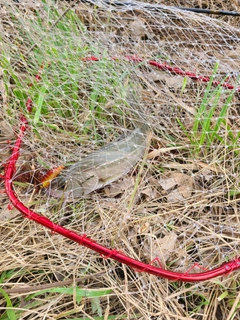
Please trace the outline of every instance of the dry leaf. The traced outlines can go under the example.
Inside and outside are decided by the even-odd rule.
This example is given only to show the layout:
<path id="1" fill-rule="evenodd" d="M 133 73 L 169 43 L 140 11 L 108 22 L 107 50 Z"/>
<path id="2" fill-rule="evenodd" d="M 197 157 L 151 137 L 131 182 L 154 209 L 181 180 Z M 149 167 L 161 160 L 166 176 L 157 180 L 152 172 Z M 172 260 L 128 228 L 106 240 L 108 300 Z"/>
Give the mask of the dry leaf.
<path id="1" fill-rule="evenodd" d="M 178 89 L 182 87 L 183 83 L 183 78 L 182 76 L 178 76 L 172 77 L 168 76 L 168 78 L 166 75 L 165 79 L 167 86 L 170 88 Z"/>
<path id="2" fill-rule="evenodd" d="M 174 190 L 170 193 L 167 195 L 167 198 L 168 202 L 176 202 L 184 200 L 184 198 L 181 194 L 177 188 L 176 190 Z"/>
<path id="3" fill-rule="evenodd" d="M 129 27 L 130 31 L 132 37 L 136 38 L 140 38 L 144 36 L 146 31 L 145 24 L 144 26 L 144 21 L 140 18 L 138 16 L 138 18 L 134 20 L 135 21 L 129 23 Z"/>
<path id="4" fill-rule="evenodd" d="M 113 183 L 109 186 L 104 189 L 105 192 L 108 197 L 114 197 L 120 194 L 134 186 L 135 182 L 135 181 L 134 177 L 130 176 L 127 176 Z"/>
<path id="5" fill-rule="evenodd" d="M 165 179 L 161 179 L 159 183 L 164 190 L 166 191 L 170 190 L 176 186 L 177 184 L 177 183 L 174 178 L 170 178 L 172 177 Z"/>
<path id="6" fill-rule="evenodd" d="M 141 193 L 147 196 L 147 199 L 145 200 L 149 201 L 153 199 L 157 198 L 158 194 L 157 190 L 151 186 L 147 187 L 142 190 L 141 189 Z"/>
<path id="7" fill-rule="evenodd" d="M 167 177 L 169 178 L 161 179 L 160 182 L 159 182 L 161 186 L 165 191 L 169 191 L 172 190 L 169 194 L 168 192 L 167 198 L 169 202 L 175 202 L 183 200 L 187 198 L 191 197 L 193 189 L 193 178 L 185 174 L 177 172 L 173 172 Z"/>
<path id="8" fill-rule="evenodd" d="M 151 243 L 151 249 L 152 247 L 151 253 L 151 257 L 153 258 L 157 258 L 161 261 L 165 261 L 166 262 L 174 251 L 175 251 L 176 247 L 177 236 L 173 231 L 169 233 L 169 234 L 162 238 L 155 240 Z M 150 249 L 149 251 L 150 244 L 148 243 L 145 248 L 149 254 Z"/>
<path id="9" fill-rule="evenodd" d="M 12 219 L 20 214 L 18 210 L 14 208 L 9 209 L 9 203 L 6 204 L 2 206 L 4 207 L 1 208 L 1 212 L 0 219 L 2 221 L 8 221 Z"/>

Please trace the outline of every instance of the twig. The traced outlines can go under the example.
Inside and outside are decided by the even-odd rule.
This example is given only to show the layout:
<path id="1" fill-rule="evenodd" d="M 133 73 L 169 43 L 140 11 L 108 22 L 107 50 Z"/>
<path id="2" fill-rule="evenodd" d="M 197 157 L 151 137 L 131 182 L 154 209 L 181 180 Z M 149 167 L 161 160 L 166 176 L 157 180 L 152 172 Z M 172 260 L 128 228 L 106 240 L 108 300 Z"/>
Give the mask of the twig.
<path id="1" fill-rule="evenodd" d="M 86 276 L 82 275 L 84 276 L 75 279 L 75 281 L 72 279 L 65 280 L 52 283 L 45 284 L 33 286 L 21 287 L 16 287 L 9 289 L 4 289 L 4 291 L 8 294 L 17 294 L 15 293 L 22 294 L 28 294 L 31 292 L 39 291 L 42 290 L 49 289 L 57 287 L 64 286 L 71 284 L 75 282 L 77 283 L 88 280 L 89 279 L 95 278 L 105 274 L 107 273 L 104 271 L 102 272 L 101 272 L 93 274 Z"/>

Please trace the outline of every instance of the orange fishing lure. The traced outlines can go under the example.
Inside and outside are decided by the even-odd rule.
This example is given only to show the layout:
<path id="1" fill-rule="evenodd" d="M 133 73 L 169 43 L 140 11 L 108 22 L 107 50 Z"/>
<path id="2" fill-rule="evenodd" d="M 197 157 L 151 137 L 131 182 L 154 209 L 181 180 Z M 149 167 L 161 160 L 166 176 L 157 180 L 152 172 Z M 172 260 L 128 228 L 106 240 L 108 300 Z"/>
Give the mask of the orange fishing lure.
<path id="1" fill-rule="evenodd" d="M 50 170 L 46 173 L 42 179 L 41 184 L 41 188 L 45 188 L 49 186 L 52 180 L 59 175 L 59 173 L 65 168 L 63 167 L 65 166 L 61 165 L 56 168 Z"/>

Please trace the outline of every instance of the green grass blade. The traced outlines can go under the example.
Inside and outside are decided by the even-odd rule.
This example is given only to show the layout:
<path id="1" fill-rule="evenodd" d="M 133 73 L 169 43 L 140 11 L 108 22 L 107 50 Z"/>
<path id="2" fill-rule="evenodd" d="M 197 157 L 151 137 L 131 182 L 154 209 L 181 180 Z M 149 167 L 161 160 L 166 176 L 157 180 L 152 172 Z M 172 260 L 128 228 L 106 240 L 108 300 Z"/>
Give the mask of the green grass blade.
<path id="1" fill-rule="evenodd" d="M 14 310 L 12 310 L 9 308 L 14 308 L 13 307 L 12 303 L 9 297 L 6 292 L 2 289 L 0 287 L 0 292 L 4 297 L 6 301 L 6 306 L 8 309 L 6 309 L 6 313 L 8 317 L 9 320 L 17 320 L 16 315 Z M 0 319 L 1 320 L 1 317 Z"/>
<path id="2" fill-rule="evenodd" d="M 194 123 L 193 128 L 193 132 L 196 133 L 197 133 L 199 126 L 200 122 L 201 124 L 202 117 L 206 112 L 208 102 L 212 95 L 210 93 L 212 89 L 212 84 L 215 76 L 219 67 L 219 62 L 217 62 L 214 67 L 212 75 L 211 75 L 205 91 L 205 93 L 200 106 L 196 114 Z"/>
<path id="3" fill-rule="evenodd" d="M 29 296 L 28 299 L 32 299 L 32 298 L 36 297 L 45 293 L 59 293 L 63 294 L 72 295 L 76 294 L 77 300 L 79 302 L 80 302 L 82 298 L 95 298 L 105 296 L 110 294 L 114 291 L 111 289 L 87 289 L 75 288 L 55 287 L 57 288 L 52 288 L 39 291 Z"/>
<path id="4" fill-rule="evenodd" d="M 33 123 L 34 125 L 38 124 L 40 117 L 42 109 L 42 107 L 44 102 L 45 94 L 47 90 L 47 89 L 44 85 L 40 90 L 38 98 L 36 105 L 36 110 L 34 116 Z"/>

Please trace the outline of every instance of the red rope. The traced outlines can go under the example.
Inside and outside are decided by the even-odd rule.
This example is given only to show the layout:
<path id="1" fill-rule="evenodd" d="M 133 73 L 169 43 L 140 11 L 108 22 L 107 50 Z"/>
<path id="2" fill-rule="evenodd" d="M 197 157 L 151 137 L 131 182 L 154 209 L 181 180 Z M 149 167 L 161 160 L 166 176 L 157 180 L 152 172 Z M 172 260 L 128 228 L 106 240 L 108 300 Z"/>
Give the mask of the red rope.
<path id="1" fill-rule="evenodd" d="M 130 61 L 141 63 L 144 62 L 161 70 L 170 72 L 171 73 L 178 75 L 185 76 L 197 81 L 204 82 L 209 82 L 210 78 L 205 76 L 199 75 L 196 74 L 188 71 L 183 71 L 181 68 L 177 67 L 173 67 L 164 63 L 161 63 L 154 60 L 145 60 L 141 58 L 134 56 L 126 56 L 120 59 Z M 212 84 L 215 87 L 219 85 L 227 89 L 231 90 L 235 89 L 237 91 L 235 92 L 240 92 L 240 87 L 236 87 L 230 83 L 217 81 L 213 81 Z M 82 61 L 99 61 L 102 59 L 94 56 L 90 56 L 82 59 L 84 60 Z M 112 60 L 120 60 L 116 57 L 112 58 L 110 59 Z"/>
<path id="2" fill-rule="evenodd" d="M 56 233 L 63 235 L 63 236 L 99 253 L 106 258 L 110 258 L 127 265 L 135 269 L 139 272 L 145 272 L 171 280 L 185 282 L 196 282 L 211 279 L 221 275 L 227 274 L 240 268 L 240 257 L 232 261 L 223 264 L 219 267 L 212 270 L 200 273 L 191 273 L 193 274 L 175 272 L 156 267 L 131 258 L 115 250 L 104 247 L 85 235 L 80 235 L 53 222 L 47 218 L 38 214 L 25 206 L 18 198 L 13 189 L 12 183 L 12 179 L 16 169 L 16 163 L 18 159 L 21 145 L 24 134 L 27 128 L 27 119 L 22 116 L 21 121 L 20 132 L 16 141 L 10 158 L 5 168 L 5 189 L 8 196 L 14 207 L 18 209 L 27 219 L 32 220 Z"/>
<path id="3" fill-rule="evenodd" d="M 27 219 L 32 220 L 41 225 L 69 239 L 94 251 L 106 258 L 110 258 L 134 268 L 138 272 L 145 272 L 174 281 L 187 282 L 195 282 L 207 280 L 223 275 L 228 274 L 240 268 L 240 257 L 228 262 L 224 263 L 220 266 L 212 270 L 198 273 L 181 273 L 167 270 L 153 266 L 131 258 L 116 250 L 105 247 L 99 244 L 84 234 L 80 235 L 73 231 L 56 224 L 49 219 L 36 213 L 24 205 L 18 198 L 13 188 L 12 183 L 14 174 L 16 171 L 16 163 L 19 157 L 22 140 L 28 125 L 27 119 L 25 117 L 21 117 L 20 131 L 12 151 L 10 158 L 5 167 L 5 175 L 1 177 L 5 180 L 5 190 L 10 200 L 16 209 L 18 209 Z M 165 70 L 179 74 L 189 76 L 192 78 L 206 82 L 208 78 L 200 76 L 198 77 L 194 74 L 184 72 L 177 68 L 173 68 L 169 66 L 160 64 L 154 61 L 149 60 L 148 63 L 160 69 Z M 32 106 L 32 102 L 30 98 L 28 98 L 26 105 L 28 112 L 31 112 Z M 129 56 L 125 58 L 129 61 L 143 62 L 143 59 L 135 58 Z M 98 58 L 94 57 L 88 57 L 83 60 L 98 61 Z M 230 85 L 225 84 L 228 89 L 234 89 Z"/>

